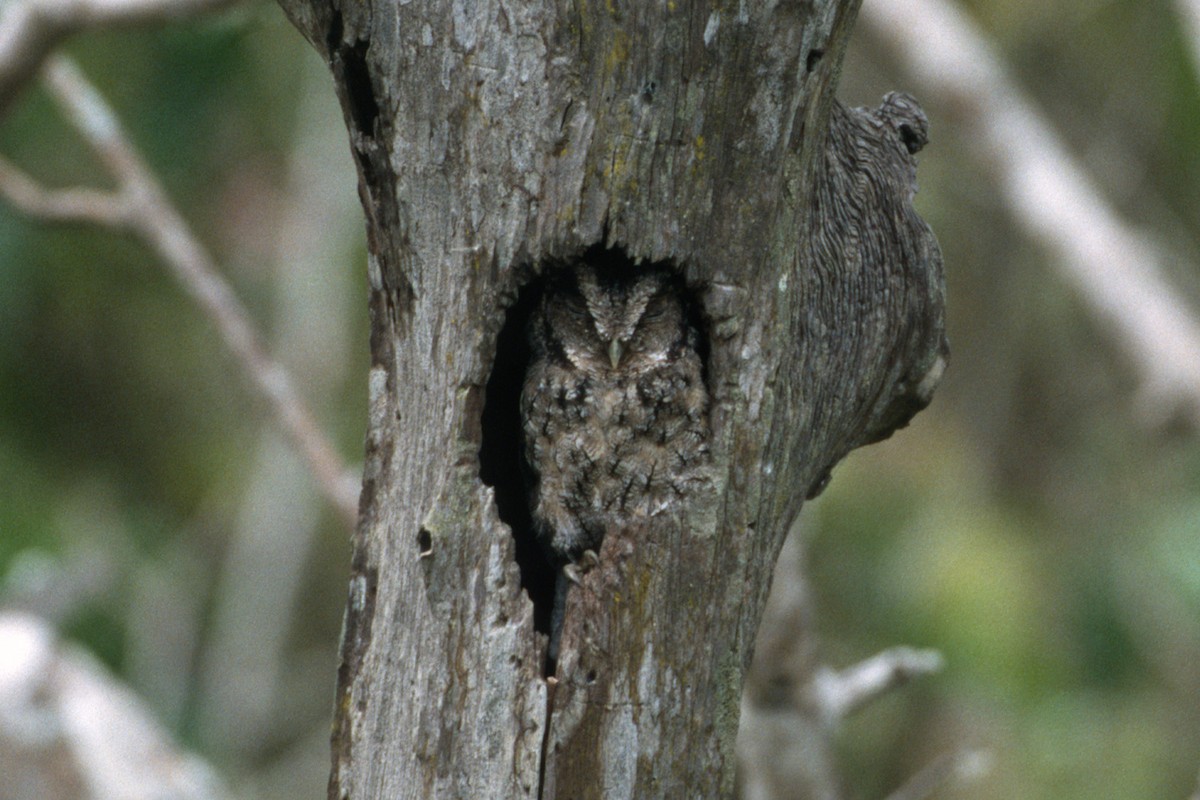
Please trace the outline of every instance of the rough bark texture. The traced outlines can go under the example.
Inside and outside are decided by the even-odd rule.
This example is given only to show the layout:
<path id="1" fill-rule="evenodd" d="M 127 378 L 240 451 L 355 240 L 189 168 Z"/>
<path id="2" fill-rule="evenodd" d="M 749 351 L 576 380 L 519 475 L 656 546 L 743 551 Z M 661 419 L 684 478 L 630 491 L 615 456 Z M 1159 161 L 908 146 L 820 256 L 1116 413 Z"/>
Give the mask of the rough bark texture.
<path id="1" fill-rule="evenodd" d="M 887 435 L 927 402 L 943 362 L 941 263 L 933 237 L 911 209 L 915 151 L 924 141 L 924 118 L 910 99 L 892 95 L 877 112 L 845 111 L 831 97 L 843 45 L 858 8 L 855 0 L 705 2 L 537 1 L 280 0 L 293 20 L 330 63 L 345 110 L 368 220 L 373 364 L 366 468 L 338 690 L 330 798 L 729 797 L 733 788 L 739 698 L 776 555 L 801 504 L 849 449 Z M 544 646 L 526 590 L 540 579 L 518 569 L 514 535 L 497 510 L 512 499 L 480 479 L 484 403 L 505 316 L 524 282 L 598 244 L 678 268 L 697 295 L 707 328 L 713 464 L 709 491 L 673 517 L 605 538 L 599 564 L 570 595 L 556 682 L 542 676 Z"/>

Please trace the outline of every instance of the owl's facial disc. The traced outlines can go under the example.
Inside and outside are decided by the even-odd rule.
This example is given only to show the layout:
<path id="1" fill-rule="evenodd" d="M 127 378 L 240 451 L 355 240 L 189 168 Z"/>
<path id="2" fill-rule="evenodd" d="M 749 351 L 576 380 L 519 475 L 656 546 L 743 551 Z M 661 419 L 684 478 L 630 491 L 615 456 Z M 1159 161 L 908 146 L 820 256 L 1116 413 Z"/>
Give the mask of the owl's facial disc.
<path id="1" fill-rule="evenodd" d="M 546 299 L 546 316 L 553 338 L 558 341 L 566 358 L 578 368 L 592 372 L 639 373 L 645 369 L 660 366 L 669 360 L 671 347 L 677 342 L 683 322 L 682 307 L 672 292 L 668 273 L 654 271 L 638 274 L 606 273 L 581 265 L 558 282 Z"/>

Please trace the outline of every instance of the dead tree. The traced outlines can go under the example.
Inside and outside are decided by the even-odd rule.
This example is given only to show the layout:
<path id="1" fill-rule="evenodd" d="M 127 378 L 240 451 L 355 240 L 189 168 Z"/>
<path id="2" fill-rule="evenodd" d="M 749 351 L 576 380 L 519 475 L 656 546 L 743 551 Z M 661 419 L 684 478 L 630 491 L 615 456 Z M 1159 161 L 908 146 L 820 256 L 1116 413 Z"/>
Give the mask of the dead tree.
<path id="1" fill-rule="evenodd" d="M 846 110 L 832 98 L 841 56 L 858 8 L 857 0 L 655 0 L 476 0 L 280 0 L 295 24 L 330 64 L 350 134 L 368 230 L 372 358 L 365 473 L 338 683 L 330 798 L 711 798 L 732 796 L 739 699 L 774 562 L 791 521 L 848 450 L 887 436 L 927 403 L 945 363 L 941 261 L 935 239 L 911 207 L 916 152 L 926 141 L 926 121 L 911 97 L 892 94 L 874 111 Z M 702 311 L 711 407 L 711 486 L 702 498 L 642 529 L 607 535 L 597 565 L 569 596 L 561 657 L 551 681 L 543 674 L 549 571 L 530 544 L 516 408 L 523 354 L 521 324 L 541 275 L 593 248 L 636 263 L 666 264 L 681 273 Z"/>

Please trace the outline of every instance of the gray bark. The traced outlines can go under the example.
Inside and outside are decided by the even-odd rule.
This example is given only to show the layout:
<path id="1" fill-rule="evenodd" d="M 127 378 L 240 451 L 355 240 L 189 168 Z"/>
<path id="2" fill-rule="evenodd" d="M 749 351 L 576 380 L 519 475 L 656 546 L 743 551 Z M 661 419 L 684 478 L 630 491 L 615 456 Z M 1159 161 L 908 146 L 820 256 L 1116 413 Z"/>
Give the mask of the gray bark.
<path id="1" fill-rule="evenodd" d="M 373 363 L 365 474 L 338 686 L 330 798 L 730 797 L 733 790 L 739 700 L 775 558 L 800 505 L 848 450 L 890 434 L 928 401 L 944 361 L 941 264 L 935 240 L 911 208 L 915 151 L 924 141 L 924 117 L 908 98 L 892 95 L 876 113 L 844 110 L 831 99 L 841 53 L 859 4 L 853 0 L 702 2 L 369 0 L 280 0 L 294 22 L 329 61 L 345 111 L 367 216 Z M 514 533 L 499 517 L 496 492 L 479 478 L 485 395 L 506 313 L 523 283 L 598 244 L 678 267 L 699 298 L 708 330 L 713 465 L 710 490 L 672 517 L 605 537 L 598 565 L 569 596 L 556 679 L 542 678 L 544 646 L 515 558 Z"/>

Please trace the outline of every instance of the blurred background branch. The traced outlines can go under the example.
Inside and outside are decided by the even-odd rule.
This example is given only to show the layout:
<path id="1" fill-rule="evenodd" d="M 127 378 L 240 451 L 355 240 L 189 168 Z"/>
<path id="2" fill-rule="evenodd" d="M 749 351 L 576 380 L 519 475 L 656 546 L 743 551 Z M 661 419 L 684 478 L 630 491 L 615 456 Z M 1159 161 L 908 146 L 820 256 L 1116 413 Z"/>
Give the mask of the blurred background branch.
<path id="1" fill-rule="evenodd" d="M 119 188 L 112 194 L 44 191 L 7 164 L 0 165 L 0 192 L 21 209 L 55 221 L 84 219 L 118 225 L 137 234 L 153 248 L 214 325 L 250 381 L 266 401 L 274 417 L 303 458 L 327 499 L 337 508 L 348 528 L 353 528 L 357 517 L 358 478 L 347 468 L 305 404 L 286 369 L 270 355 L 248 313 L 166 195 L 154 175 L 134 149 L 107 103 L 69 60 L 58 56 L 48 65 L 47 81 L 71 123 L 93 149 Z"/>
<path id="2" fill-rule="evenodd" d="M 8 0 L 0 11 L 0 120 L 21 90 L 37 73 L 44 62 L 62 41 L 81 30 L 168 20 L 221 9 L 232 5 L 240 0 Z"/>
<path id="3" fill-rule="evenodd" d="M 943 660 L 937 651 L 896 646 L 842 670 L 823 667 L 817 671 L 809 688 L 809 692 L 821 718 L 827 726 L 835 726 L 850 714 L 886 693 L 914 679 L 941 671 Z"/>
<path id="4" fill-rule="evenodd" d="M 211 641 L 205 651 L 200 678 L 201 709 L 197 723 L 205 738 L 227 752 L 247 751 L 279 739 L 278 719 L 299 707 L 311 714 L 324 709 L 325 697 L 293 697 L 288 634 L 295 620 L 304 618 L 304 575 L 321 533 L 320 499 L 304 489 L 311 467 L 275 431 L 263 431 L 251 449 L 253 464 L 217 589 Z M 286 164 L 286 189 L 274 235 L 271 260 L 279 265 L 277 298 L 274 310 L 279 359 L 303 373 L 307 392 L 316 397 L 330 397 L 340 383 L 364 380 L 348 359 L 330 356 L 353 348 L 349 334 L 361 311 L 355 297 L 337 292 L 341 254 L 362 236 L 361 220 L 343 212 L 351 175 L 346 175 L 345 132 L 338 126 L 317 125 L 328 78 L 325 66 L 315 59 L 306 63 L 297 111 L 300 122 Z M 357 497 L 358 476 L 347 476 L 345 501 Z M 318 728 L 319 753 L 327 748 L 324 726 Z M 318 669 L 325 661 L 306 664 L 305 669 Z M 247 606 L 257 609 L 253 617 L 244 613 Z"/>
<path id="5" fill-rule="evenodd" d="M 51 627 L 29 615 L 0 612 L 0 707 L 0 793 L 4 798 L 54 800 L 84 796 L 101 800 L 154 800 L 167 797 L 177 800 L 227 800 L 230 796 L 211 767 L 196 757 L 180 751 L 133 694 L 111 676 L 93 658 L 77 648 L 61 645 Z"/>
<path id="6" fill-rule="evenodd" d="M 1181 410 L 1200 427 L 1200 320 L 1165 279 L 1162 252 L 1148 236 L 1121 220 L 1042 115 L 1009 75 L 1007 69 L 979 29 L 950 0 L 889 0 L 864 3 L 862 20 L 896 49 L 918 82 L 922 94 L 954 106 L 971 129 L 970 139 L 980 148 L 979 159 L 989 164 L 1011 212 L 1027 234 L 1056 254 L 1055 262 L 1096 314 L 1112 325 L 1116 338 L 1142 376 L 1141 408 L 1149 422 L 1162 422 Z"/>
<path id="7" fill-rule="evenodd" d="M 216 238 L 240 235 L 233 278 L 255 275 L 258 252 L 280 277 L 275 356 L 236 291 L 164 188 L 198 125 L 170 138 L 165 169 L 152 169 L 106 99 L 68 58 L 50 52 L 71 32 L 108 25 L 160 21 L 233 6 L 232 1 L 83 2 L 6 4 L 0 11 L 0 119 L 42 62 L 47 94 L 98 159 L 101 179 L 113 189 L 52 188 L 15 166 L 16 158 L 0 158 L 0 196 L 34 220 L 76 225 L 57 229 L 64 240 L 78 235 L 80 223 L 128 232 L 150 248 L 233 355 L 278 427 L 251 425 L 236 445 L 258 464 L 208 476 L 210 496 L 181 522 L 156 521 L 150 546 L 103 479 L 87 479 L 50 500 L 28 497 L 32 513 L 55 515 L 56 539 L 29 538 L 11 513 L 27 504 L 0 502 L 0 606 L 27 611 L 100 647 L 177 737 L 203 748 L 244 795 L 310 796 L 328 775 L 328 690 L 336 665 L 336 636 L 343 577 L 345 529 L 356 524 L 358 482 L 299 393 L 290 374 L 303 374 L 306 393 L 331 403 L 365 373 L 365 346 L 353 333 L 363 325 L 342 264 L 361 261 L 362 228 L 345 137 L 326 68 L 294 37 L 283 59 L 260 47 L 263 65 L 284 64 L 268 91 L 278 97 L 292 75 L 304 75 L 284 108 L 296 115 L 297 145 L 284 149 L 292 162 L 285 192 L 262 194 L 269 181 L 262 158 L 224 161 L 242 181 L 204 179 L 200 194 L 225 204 Z M 218 375 L 207 391 L 188 309 L 178 309 L 158 341 L 177 346 L 160 392 L 201 379 L 196 398 L 229 395 Z M 122 289 L 123 265 L 92 246 L 78 251 L 102 288 L 94 297 L 116 288 L 119 298 L 101 320 L 116 319 L 138 304 L 150 279 Z M 5 784 L 4 797 L 45 798 L 142 796 L 128 786 L 86 789 L 83 776 L 69 785 Z M 167 458 L 172 439 L 201 432 L 200 415 L 177 408 L 144 463 Z M 0 757 L 23 752 L 24 776 L 39 781 L 54 772 L 53 741 L 40 751 L 0 745 Z M 206 31 L 224 38 L 261 24 L 262 15 L 217 16 Z M 0 207 L 0 274 L 14 251 L 13 220 Z M 322 416 L 345 423 L 351 438 L 361 442 L 362 402 L 348 415 L 330 406 Z M 33 87 L 5 122 L 10 133 L 44 97 Z M 161 471 L 146 481 L 121 480 L 117 493 L 153 496 Z M 195 72 L 171 72 L 167 89 L 156 93 L 163 109 Z M 138 66 L 124 55 L 115 94 L 138 85 Z M 76 418 L 88 426 L 103 410 L 104 390 L 88 399 Z M 135 419 L 156 420 L 158 409 L 137 399 L 124 410 Z M 231 501 L 238 504 L 227 541 L 213 538 Z M 341 531 L 333 560 L 323 558 L 331 520 Z M 96 172 L 82 162 L 64 172 L 70 184 Z M 68 387 L 41 408 L 69 408 L 73 397 Z M 205 436 L 216 443 L 239 428 L 218 405 L 225 434 Z M 91 325 L 86 341 L 108 345 L 103 323 Z M 205 113 L 194 98 L 170 122 Z M 94 719 L 118 734 L 122 728 L 97 705 Z M 71 386 L 98 365 L 93 352 L 72 377 Z M 97 764 L 105 750 L 93 741 L 79 754 Z M 0 436 L 0 472 L 4 467 L 14 437 Z M 217 797 L 190 793 L 180 785 L 155 796 Z M 9 136 L 7 150 L 21 151 L 31 139 Z M 8 481 L 13 499 L 23 500 L 24 483 Z M 38 139 L 51 141 L 56 129 L 42 122 Z M 0 651 L 19 642 L 3 627 Z M 54 345 L 56 338 L 42 328 L 34 341 Z M 212 118 L 237 119 L 232 103 Z M 124 774 L 136 783 L 139 765 L 130 763 Z M 115 766 L 130 751 L 111 747 Z M 63 362 L 52 355 L 41 362 L 53 369 Z M 86 438 L 68 449 L 87 453 Z M 58 268 L 40 273 L 66 281 Z M 322 514 L 321 494 L 335 513 Z M 105 648 L 116 633 L 120 649 Z M 57 153 L 79 150 L 75 141 Z M 71 254 L 53 264 L 74 264 Z"/>
<path id="8" fill-rule="evenodd" d="M 83 222 L 112 227 L 122 227 L 128 224 L 129 205 L 120 196 L 113 193 L 87 189 L 50 190 L 41 186 L 6 160 L 0 157 L 0 191 L 11 204 L 30 216 L 49 222 L 59 223 L 72 222 Z"/>

